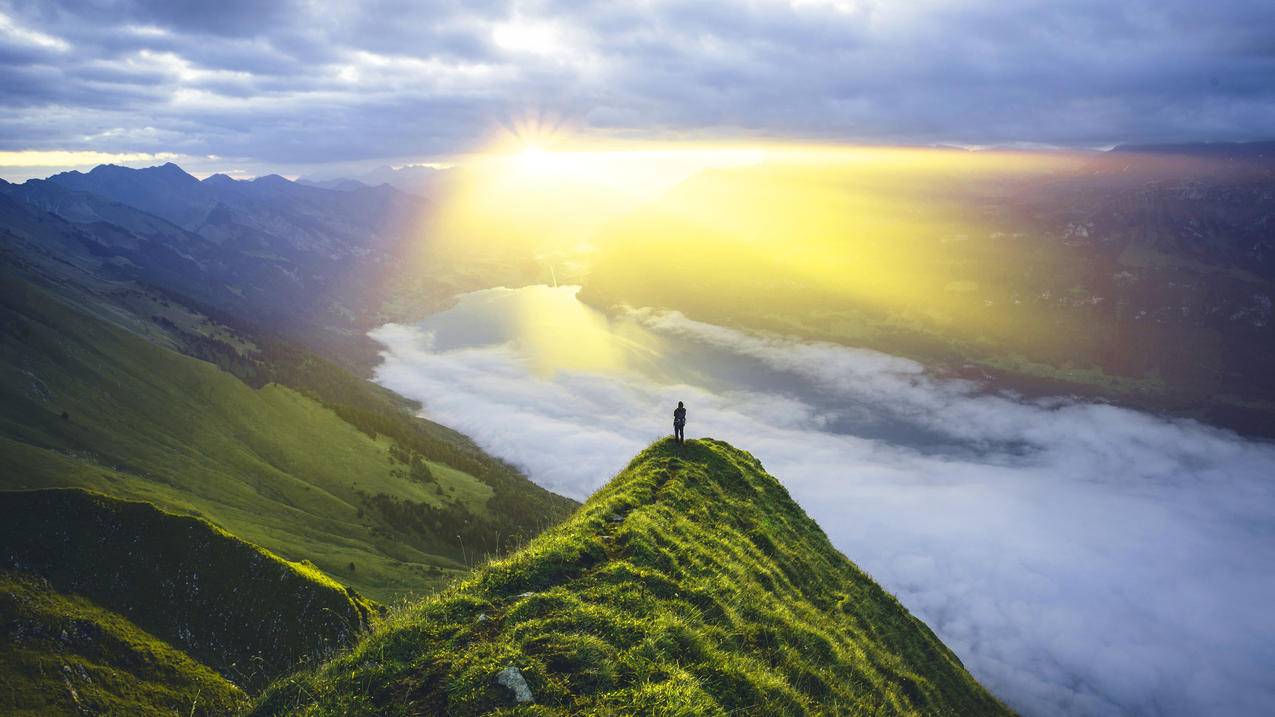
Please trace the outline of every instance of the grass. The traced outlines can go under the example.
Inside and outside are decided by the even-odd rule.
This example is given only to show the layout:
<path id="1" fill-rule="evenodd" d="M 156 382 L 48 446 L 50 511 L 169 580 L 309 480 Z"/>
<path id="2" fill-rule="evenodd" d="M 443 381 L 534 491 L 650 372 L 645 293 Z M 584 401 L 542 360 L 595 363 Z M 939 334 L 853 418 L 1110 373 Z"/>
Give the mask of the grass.
<path id="1" fill-rule="evenodd" d="M 204 516 L 238 536 L 292 560 L 306 559 L 372 598 L 386 602 L 433 591 L 467 569 L 468 554 L 459 545 L 452 523 L 478 524 L 492 513 L 493 483 L 500 492 L 500 513 L 533 489 L 540 492 L 525 501 L 546 524 L 564 513 L 570 502 L 542 491 L 521 477 L 498 476 L 503 482 L 432 462 L 427 481 L 413 475 L 392 438 L 359 429 L 311 396 L 272 382 L 256 389 L 212 364 L 185 356 L 112 322 L 68 306 L 53 293 L 8 276 L 0 287 L 0 489 L 82 487 L 117 496 L 150 502 L 171 511 Z M 433 519 L 405 527 L 376 506 L 393 505 Z M 538 509 L 547 495 L 559 513 Z"/>
<path id="2" fill-rule="evenodd" d="M 1033 361 L 1019 354 L 1012 353 L 976 359 L 973 363 L 999 371 L 1020 375 L 1091 386 L 1114 395 L 1124 395 L 1136 393 L 1152 395 L 1162 394 L 1168 390 L 1168 386 L 1155 370 L 1142 377 L 1128 377 L 1109 374 L 1096 365 L 1079 368 L 1059 366 Z"/>
<path id="3" fill-rule="evenodd" d="M 58 594 L 45 580 L 18 573 L 0 571 L 0 675 L 4 676 L 0 694 L 0 713 L 14 717 L 43 717 L 56 714 L 101 714 L 168 717 L 174 714 L 209 717 L 237 712 L 248 706 L 248 698 L 240 689 L 186 654 L 153 637 L 125 617 L 102 608 L 81 597 Z"/>
<path id="4" fill-rule="evenodd" d="M 0 568 L 22 571 L 43 577 L 59 592 L 78 595 L 120 615 L 210 667 L 244 689 L 254 691 L 305 662 L 325 658 L 351 643 L 372 624 L 373 605 L 311 566 L 286 561 L 265 550 L 241 540 L 200 519 L 166 513 L 147 503 L 118 500 L 83 490 L 52 490 L 0 492 Z"/>
<path id="5" fill-rule="evenodd" d="M 1232 281 L 1259 285 L 1265 283 L 1262 277 L 1248 270 L 1229 264 L 1210 264 L 1157 250 L 1153 241 L 1146 237 L 1139 236 L 1133 239 L 1121 252 L 1117 260 L 1120 265 L 1137 268 L 1164 269 L 1179 269 L 1199 274 L 1214 274 L 1223 276 Z"/>
<path id="6" fill-rule="evenodd" d="M 753 457 L 722 442 L 703 439 L 679 445 L 667 439 L 651 446 L 564 523 L 545 532 L 519 552 L 479 568 L 467 580 L 394 615 L 353 649 L 323 666 L 277 682 L 258 700 L 255 715 L 573 714 L 766 715 L 847 714 L 1008 714 L 1008 710 L 976 683 L 957 659 L 924 624 L 831 546 L 824 534 Z M 530 687 L 534 702 L 521 704 L 495 677 L 508 667 L 516 667 Z"/>

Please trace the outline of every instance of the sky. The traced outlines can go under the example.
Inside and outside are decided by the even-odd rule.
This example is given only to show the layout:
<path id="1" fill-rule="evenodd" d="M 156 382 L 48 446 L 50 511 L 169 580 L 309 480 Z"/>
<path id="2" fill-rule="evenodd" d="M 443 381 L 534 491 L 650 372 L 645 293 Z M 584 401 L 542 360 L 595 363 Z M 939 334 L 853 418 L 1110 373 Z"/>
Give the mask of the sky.
<path id="1" fill-rule="evenodd" d="M 1262 0 L 966 0 L 761 0 L 737 3 L 544 1 L 344 2 L 119 0 L 0 2 L 0 176 L 17 179 L 105 162 L 138 165 L 174 160 L 196 174 L 301 174 L 435 161 L 480 150 L 502 134 L 529 132 L 541 139 L 592 136 L 688 141 L 752 138 L 849 143 L 1104 147 L 1116 144 L 1269 139 L 1275 117 L 1275 4 Z"/>
<path id="2" fill-rule="evenodd" d="M 470 435 L 487 450 L 520 466 L 539 484 L 583 500 L 651 441 L 669 433 L 672 408 L 682 399 L 689 409 L 687 437 L 712 436 L 753 453 L 822 527 L 834 544 L 930 626 L 985 686 L 1027 716 L 1264 715 L 1275 700 L 1275 531 L 1275 446 L 1189 421 L 1169 420 L 1122 408 L 1059 399 L 1027 401 L 932 376 L 914 361 L 868 350 L 735 330 L 687 319 L 677 312 L 641 310 L 610 321 L 574 301 L 572 288 L 491 289 L 463 297 L 457 307 L 413 325 L 386 325 L 371 334 L 386 347 L 376 381 L 424 403 L 426 415 Z M 588 362 L 543 337 L 568 334 L 572 345 L 590 347 Z M 597 344 L 610 334 L 612 353 Z"/>

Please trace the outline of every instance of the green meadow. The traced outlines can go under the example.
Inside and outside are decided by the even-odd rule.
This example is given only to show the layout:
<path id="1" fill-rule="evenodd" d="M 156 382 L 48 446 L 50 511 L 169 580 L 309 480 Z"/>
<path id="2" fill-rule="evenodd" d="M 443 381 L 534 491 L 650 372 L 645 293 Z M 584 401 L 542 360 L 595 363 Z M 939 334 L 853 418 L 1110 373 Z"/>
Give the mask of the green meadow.
<path id="1" fill-rule="evenodd" d="M 507 470 L 498 471 L 442 439 L 416 426 L 422 423 L 397 407 L 363 412 L 346 421 L 318 395 L 271 382 L 257 388 L 213 364 L 187 356 L 28 283 L 8 280 L 0 290 L 0 489 L 78 487 L 152 503 L 167 510 L 205 517 L 233 534 L 294 561 L 304 560 L 382 603 L 430 592 L 460 573 L 479 551 L 474 541 L 462 548 L 464 532 L 487 533 L 485 519 L 499 524 L 487 505 L 498 491 L 502 505 L 522 503 L 543 524 L 566 512 L 572 503 L 544 491 Z M 368 383 L 348 378 L 355 391 Z M 380 432 L 359 420 L 373 421 Z"/>

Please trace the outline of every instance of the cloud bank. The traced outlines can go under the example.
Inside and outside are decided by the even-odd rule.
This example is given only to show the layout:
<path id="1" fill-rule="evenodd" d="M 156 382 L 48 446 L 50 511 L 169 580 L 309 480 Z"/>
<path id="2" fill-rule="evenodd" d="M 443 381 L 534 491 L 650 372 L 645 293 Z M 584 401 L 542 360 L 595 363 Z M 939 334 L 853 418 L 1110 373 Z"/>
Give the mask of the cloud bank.
<path id="1" fill-rule="evenodd" d="M 323 163 L 426 158 L 477 146 L 499 128 L 535 115 L 580 131 L 677 138 L 753 136 L 886 143 L 1043 143 L 1071 145 L 1264 138 L 1275 124 L 1275 50 L 1269 40 L 1275 6 L 1261 0 L 1145 0 L 1049 2 L 835 0 L 661 1 L 645 3 L 539 0 L 339 3 L 222 1 L 215 4 L 142 0 L 0 2 L 0 149 L 170 153 L 190 157 L 195 171 L 226 169 L 212 155 L 251 169 L 292 173 Z"/>
<path id="2" fill-rule="evenodd" d="M 780 479 L 841 549 L 937 631 L 981 681 L 1011 705 L 1029 715 L 1263 715 L 1275 701 L 1275 621 L 1268 607 L 1275 602 L 1275 448 L 1191 422 L 1170 421 L 1116 407 L 1060 401 L 1027 402 L 981 393 L 972 384 L 934 379 L 912 361 L 864 350 L 749 334 L 688 320 L 679 314 L 640 311 L 624 319 L 665 344 L 671 364 L 654 370 L 537 372 L 536 360 L 515 337 L 441 349 L 429 328 L 389 325 L 372 334 L 387 347 L 377 382 L 425 402 L 427 415 L 474 437 L 485 448 L 517 464 L 542 485 L 582 499 L 604 482 L 650 441 L 669 431 L 667 415 L 678 399 L 690 406 L 688 436 L 711 435 L 753 452 Z M 764 380 L 718 380 L 713 368 L 738 361 Z M 894 426 L 893 438 L 872 437 L 876 426 Z M 687 359 L 696 351 L 717 352 L 710 361 Z M 689 378 L 681 382 L 657 378 L 678 371 Z"/>

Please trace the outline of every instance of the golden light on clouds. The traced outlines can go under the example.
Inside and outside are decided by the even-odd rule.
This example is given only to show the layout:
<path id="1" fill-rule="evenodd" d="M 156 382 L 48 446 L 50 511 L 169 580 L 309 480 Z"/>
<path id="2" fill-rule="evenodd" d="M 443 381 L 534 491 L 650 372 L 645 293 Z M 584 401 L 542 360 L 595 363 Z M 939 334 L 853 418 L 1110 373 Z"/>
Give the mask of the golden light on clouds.
<path id="1" fill-rule="evenodd" d="M 977 286 L 986 279 L 947 259 L 944 247 L 963 238 L 989 236 L 995 229 L 952 199 L 952 191 L 987 180 L 1012 182 L 1043 175 L 1084 160 L 1071 154 L 785 144 L 612 142 L 572 136 L 555 122 L 527 122 L 516 127 L 487 151 L 455 167 L 455 181 L 438 197 L 421 247 L 423 267 L 471 263 L 542 266 L 542 282 L 583 283 L 618 297 L 638 297 L 646 305 L 673 305 L 692 289 L 719 297 L 746 296 L 753 307 L 773 302 L 776 313 L 847 302 L 981 333 L 996 322 L 996 312 L 973 308 L 974 294 L 958 295 L 952 287 Z"/>

